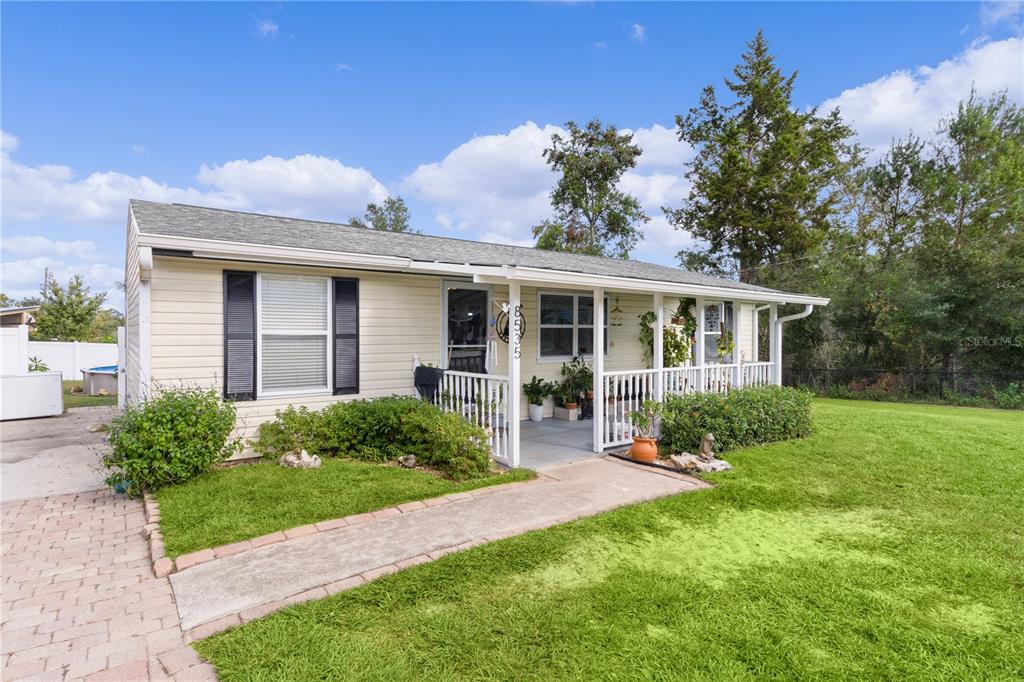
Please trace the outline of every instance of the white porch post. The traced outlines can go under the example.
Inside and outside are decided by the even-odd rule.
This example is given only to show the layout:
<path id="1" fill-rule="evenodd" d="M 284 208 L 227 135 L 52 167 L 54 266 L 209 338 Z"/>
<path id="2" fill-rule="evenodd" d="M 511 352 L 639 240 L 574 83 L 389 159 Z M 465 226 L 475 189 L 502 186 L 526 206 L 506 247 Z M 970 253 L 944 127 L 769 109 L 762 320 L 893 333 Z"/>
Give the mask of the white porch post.
<path id="1" fill-rule="evenodd" d="M 509 402 L 507 410 L 510 464 L 514 468 L 518 468 L 520 459 L 520 420 L 521 384 L 520 375 L 521 339 L 523 331 L 521 327 L 520 316 L 521 312 L 520 285 L 518 280 L 510 279 L 508 286 L 509 292 L 508 311 L 509 327 L 508 356 Z"/>
<path id="2" fill-rule="evenodd" d="M 769 337 L 770 341 L 769 348 L 769 358 L 771 362 L 771 383 L 777 385 L 781 385 L 781 334 L 779 333 L 778 316 L 778 305 L 775 303 L 770 304 Z"/>
<path id="3" fill-rule="evenodd" d="M 734 300 L 732 304 L 733 308 L 732 323 L 732 332 L 734 348 L 732 358 L 734 366 L 732 372 L 733 377 L 732 384 L 733 388 L 742 388 L 741 382 L 742 378 L 741 371 L 742 357 L 741 353 L 740 336 L 741 302 Z"/>
<path id="4" fill-rule="evenodd" d="M 696 332 L 696 338 L 695 359 L 698 369 L 698 391 L 703 392 L 706 390 L 706 377 L 704 348 L 705 338 L 705 306 L 703 297 L 697 297 L 695 300 L 697 325 Z"/>
<path id="5" fill-rule="evenodd" d="M 655 401 L 662 402 L 664 394 L 664 377 L 661 371 L 664 367 L 663 331 L 664 327 L 664 308 L 663 295 L 660 291 L 653 294 L 656 317 L 655 326 L 653 330 L 653 348 L 652 367 L 658 371 L 655 375 Z"/>
<path id="6" fill-rule="evenodd" d="M 605 419 L 604 414 L 606 403 L 604 396 L 604 307 L 604 288 L 596 287 L 593 291 L 593 340 L 594 346 L 593 379 L 593 449 L 595 453 L 603 452 Z"/>

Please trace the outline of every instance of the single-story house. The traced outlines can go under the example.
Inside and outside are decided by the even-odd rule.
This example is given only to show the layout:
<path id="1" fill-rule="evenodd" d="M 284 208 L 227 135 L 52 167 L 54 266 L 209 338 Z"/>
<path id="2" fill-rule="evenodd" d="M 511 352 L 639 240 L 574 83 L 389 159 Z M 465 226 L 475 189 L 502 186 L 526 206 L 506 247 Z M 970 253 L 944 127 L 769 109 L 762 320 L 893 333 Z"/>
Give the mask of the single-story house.
<path id="1" fill-rule="evenodd" d="M 335 401 L 398 394 L 415 395 L 414 368 L 425 364 L 446 369 L 441 381 L 444 408 L 459 412 L 488 430 L 495 459 L 512 467 L 531 463 L 520 454 L 573 446 L 579 455 L 630 442 L 634 430 L 628 414 L 646 398 L 658 399 L 671 392 L 726 391 L 733 387 L 780 382 L 783 323 L 828 302 L 825 298 L 783 292 L 655 264 L 416 234 L 382 232 L 354 226 L 200 207 L 132 200 L 129 207 L 126 260 L 126 396 L 129 404 L 162 387 L 185 384 L 214 387 L 237 404 L 239 436 L 252 437 L 260 423 L 288 405 L 321 408 Z M 562 365 L 578 354 L 584 356 L 594 370 L 592 421 L 520 423 L 528 411 L 521 385 L 533 376 L 559 381 Z M 684 298 L 696 317 L 695 349 L 681 367 L 663 367 L 662 334 L 657 332 L 647 361 L 640 338 L 640 315 L 652 310 L 658 330 L 667 322 Z M 777 315 L 781 304 L 803 304 L 803 311 L 785 318 Z M 758 328 L 770 328 L 768 348 L 758 343 Z M 548 445 L 531 447 L 533 437 Z"/>

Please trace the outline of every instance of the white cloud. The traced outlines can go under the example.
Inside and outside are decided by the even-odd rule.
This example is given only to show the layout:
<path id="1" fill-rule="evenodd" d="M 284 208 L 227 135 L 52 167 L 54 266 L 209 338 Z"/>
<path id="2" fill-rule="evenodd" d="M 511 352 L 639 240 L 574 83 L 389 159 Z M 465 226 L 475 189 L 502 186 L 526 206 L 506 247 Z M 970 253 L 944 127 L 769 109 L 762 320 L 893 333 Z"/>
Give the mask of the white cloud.
<path id="1" fill-rule="evenodd" d="M 0 244 L 3 252 L 20 257 L 31 257 L 47 255 L 52 255 L 64 257 L 73 256 L 86 261 L 99 261 L 105 258 L 94 241 L 88 240 L 77 240 L 67 241 L 55 240 L 39 235 L 25 235 L 23 236 L 5 236 Z"/>
<path id="2" fill-rule="evenodd" d="M 529 120 L 505 134 L 477 136 L 455 148 L 440 161 L 421 165 L 403 181 L 403 187 L 417 197 L 435 206 L 435 217 L 439 223 L 460 231 L 471 228 L 517 239 L 550 213 L 548 194 L 554 183 L 554 175 L 545 164 L 542 154 L 555 132 L 566 133 L 561 128 L 550 125 L 542 127 Z"/>
<path id="3" fill-rule="evenodd" d="M 132 151 L 140 155 L 145 153 L 146 149 L 145 145 L 139 144 L 132 144 Z"/>
<path id="4" fill-rule="evenodd" d="M 604 41 L 599 41 L 594 43 L 593 47 L 596 49 L 603 49 L 607 48 L 607 43 Z"/>
<path id="5" fill-rule="evenodd" d="M 645 26 L 639 23 L 632 24 L 630 33 L 631 39 L 637 42 L 644 42 L 646 37 L 646 30 Z"/>
<path id="6" fill-rule="evenodd" d="M 19 145 L 19 139 L 15 136 L 4 131 L 0 130 L 0 151 L 10 153 L 16 151 Z"/>
<path id="7" fill-rule="evenodd" d="M 62 165 L 29 166 L 18 163 L 5 151 L 2 156 L 2 212 L 5 225 L 55 219 L 120 227 L 125 219 L 128 199 L 135 198 L 158 201 L 188 203 L 240 210 L 260 211 L 302 217 L 342 220 L 362 211 L 369 201 L 381 201 L 389 195 L 386 188 L 365 169 L 346 166 L 337 159 L 307 154 L 286 159 L 270 155 L 256 160 L 234 160 L 219 166 L 202 166 L 197 178 L 201 188 L 172 186 L 145 176 L 133 176 L 113 171 L 95 172 L 79 180 L 70 167 Z"/>
<path id="8" fill-rule="evenodd" d="M 343 71 L 353 71 L 353 66 L 349 64 L 345 63 L 337 63 L 336 66 L 336 71 L 340 72 Z"/>
<path id="9" fill-rule="evenodd" d="M 257 23 L 257 33 L 262 37 L 268 37 L 277 36 L 279 28 L 277 24 L 269 20 L 262 20 Z"/>
<path id="10" fill-rule="evenodd" d="M 1021 25 L 1022 7 L 1023 3 L 1018 0 L 1006 2 L 982 2 L 979 14 L 982 26 L 988 28 L 1004 23 L 1012 28 L 1019 29 Z"/>
<path id="11" fill-rule="evenodd" d="M 107 306 L 121 309 L 123 302 L 123 293 L 117 289 L 116 283 L 123 279 L 123 269 L 103 263 L 84 263 L 66 259 L 60 259 L 49 256 L 38 256 L 30 258 L 0 262 L 0 289 L 13 298 L 20 298 L 38 295 L 45 269 L 63 285 L 75 275 L 81 275 L 93 294 L 103 292 L 107 293 Z"/>
<path id="12" fill-rule="evenodd" d="M 638 161 L 638 168 L 666 168 L 681 169 L 684 163 L 692 157 L 694 151 L 687 143 L 680 141 L 674 128 L 667 128 L 660 124 L 655 124 L 648 128 L 639 128 L 634 131 L 624 130 L 633 133 L 633 141 L 643 149 L 643 153 Z"/>
<path id="13" fill-rule="evenodd" d="M 862 143 L 878 153 L 886 148 L 894 137 L 901 137 L 911 130 L 923 137 L 931 136 L 940 118 L 956 110 L 957 103 L 968 96 L 973 85 L 979 95 L 987 95 L 1006 88 L 1010 97 L 1019 102 L 1024 100 L 1024 41 L 1019 37 L 984 43 L 972 46 L 954 58 L 944 61 L 934 67 L 922 66 L 913 71 L 897 71 L 871 82 L 842 92 L 839 96 L 825 101 L 820 109 L 826 111 L 838 106 L 844 118 L 857 132 Z"/>
<path id="14" fill-rule="evenodd" d="M 517 245 L 533 245 L 530 227 L 551 215 L 549 194 L 557 179 L 545 163 L 542 154 L 554 133 L 567 134 L 561 127 L 527 122 L 503 134 L 477 136 L 455 148 L 441 161 L 422 165 L 404 180 L 403 187 L 419 199 L 434 206 L 436 223 L 444 229 L 466 232 L 468 236 L 486 241 Z M 634 130 L 634 141 L 644 149 L 637 168 L 623 175 L 620 188 L 636 196 L 652 220 L 643 227 L 648 239 L 637 252 L 639 256 L 667 263 L 678 249 L 689 243 L 688 237 L 672 228 L 661 215 L 661 205 L 678 205 L 687 189 L 682 175 L 683 165 L 691 153 L 688 146 L 678 141 L 673 131 L 660 124 Z"/>

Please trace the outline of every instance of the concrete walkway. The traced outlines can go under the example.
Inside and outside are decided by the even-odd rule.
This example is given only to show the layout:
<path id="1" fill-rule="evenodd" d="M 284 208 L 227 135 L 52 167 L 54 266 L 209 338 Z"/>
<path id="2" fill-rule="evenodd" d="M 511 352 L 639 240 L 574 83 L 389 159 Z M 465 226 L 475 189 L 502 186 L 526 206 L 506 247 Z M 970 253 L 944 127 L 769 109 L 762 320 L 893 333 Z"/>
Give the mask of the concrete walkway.
<path id="1" fill-rule="evenodd" d="M 460 500 L 456 503 L 433 507 L 260 547 L 188 568 L 170 576 L 183 631 L 208 623 L 192 636 L 199 637 L 247 620 L 246 613 L 257 617 L 290 603 L 289 597 L 302 594 L 314 599 L 358 584 L 365 579 L 437 558 L 454 550 L 603 512 L 612 508 L 705 487 L 705 483 L 689 477 L 654 470 L 608 458 L 596 458 L 546 470 L 538 482 Z"/>
<path id="2" fill-rule="evenodd" d="M 104 475 L 100 469 L 100 453 L 105 437 L 104 432 L 91 432 L 86 429 L 92 424 L 109 423 L 116 413 L 115 407 L 84 407 L 69 410 L 61 416 L 43 418 L 7 421 L 0 427 L 0 495 L 4 502 L 71 493 L 85 492 L 102 488 Z"/>

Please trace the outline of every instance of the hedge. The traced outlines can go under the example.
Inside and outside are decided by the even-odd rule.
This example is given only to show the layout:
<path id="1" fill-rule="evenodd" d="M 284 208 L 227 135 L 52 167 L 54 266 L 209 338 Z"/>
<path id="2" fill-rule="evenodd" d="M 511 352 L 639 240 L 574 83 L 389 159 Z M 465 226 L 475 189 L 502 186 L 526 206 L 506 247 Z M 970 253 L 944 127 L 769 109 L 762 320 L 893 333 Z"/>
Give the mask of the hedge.
<path id="1" fill-rule="evenodd" d="M 698 393 L 667 397 L 663 412 L 660 435 L 660 445 L 673 452 L 695 452 L 706 433 L 713 433 L 716 443 L 716 450 L 723 452 L 743 447 L 807 436 L 811 431 L 810 405 L 812 394 L 805 390 L 775 386 L 765 386 L 732 390 L 727 393 Z"/>
<path id="2" fill-rule="evenodd" d="M 367 400 L 357 400 L 335 403 L 319 411 L 290 408 L 278 412 L 275 420 L 259 425 L 259 439 L 253 443 L 254 450 L 266 458 L 275 458 L 298 447 L 304 448 L 312 454 L 330 457 L 344 456 L 363 460 L 386 462 L 411 454 L 416 456 L 418 463 L 434 467 L 454 479 L 459 480 L 492 473 L 492 464 L 486 432 L 456 414 L 446 413 L 435 406 L 414 398 L 394 396 Z"/>

